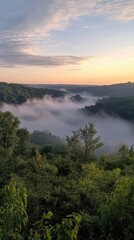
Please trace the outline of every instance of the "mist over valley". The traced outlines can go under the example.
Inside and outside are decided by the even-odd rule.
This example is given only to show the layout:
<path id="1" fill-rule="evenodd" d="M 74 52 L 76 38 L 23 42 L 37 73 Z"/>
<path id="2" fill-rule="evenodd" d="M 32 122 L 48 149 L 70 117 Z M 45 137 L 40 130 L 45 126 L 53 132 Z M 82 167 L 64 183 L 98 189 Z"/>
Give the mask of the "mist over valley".
<path id="1" fill-rule="evenodd" d="M 54 97 L 48 94 L 43 97 L 39 99 L 35 98 L 29 99 L 25 102 L 21 104 L 12 104 L 2 103 L 0 110 L 4 112 L 9 111 L 19 118 L 22 127 L 28 129 L 31 133 L 36 130 L 43 131 L 47 131 L 51 133 L 64 139 L 72 134 L 72 131 L 83 127 L 90 122 L 94 123 L 97 131 L 97 135 L 101 135 L 101 139 L 104 144 L 101 151 L 112 152 L 118 150 L 121 145 L 125 144 L 129 146 L 133 145 L 134 141 L 134 128 L 133 123 L 127 120 L 120 117 L 116 112 L 111 114 L 104 109 L 94 112 L 93 110 L 91 113 L 87 112 L 87 108 L 96 108 L 96 104 L 100 103 L 103 97 L 94 96 L 90 93 L 84 89 L 82 92 L 83 87 L 78 87 L 77 95 L 70 90 L 65 88 L 61 89 L 61 85 L 57 90 L 61 95 Z M 61 96 L 62 90 L 64 94 Z M 108 104 L 108 109 L 110 109 L 109 106 Z M 110 98 L 106 98 L 106 100 Z"/>

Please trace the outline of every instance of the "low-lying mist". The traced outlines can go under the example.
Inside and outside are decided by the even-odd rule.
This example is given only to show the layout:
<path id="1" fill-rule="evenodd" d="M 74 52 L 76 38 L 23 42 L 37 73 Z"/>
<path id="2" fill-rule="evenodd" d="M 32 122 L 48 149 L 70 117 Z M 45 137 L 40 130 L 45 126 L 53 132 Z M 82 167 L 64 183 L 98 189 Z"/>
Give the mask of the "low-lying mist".
<path id="1" fill-rule="evenodd" d="M 124 120 L 117 117 L 113 117 L 105 115 L 97 116 L 90 116 L 85 115 L 80 111 L 77 110 L 87 105 L 92 105 L 96 103 L 97 98 L 91 96 L 87 98 L 86 102 L 78 103 L 74 102 L 67 96 L 63 99 L 53 99 L 48 96 L 41 100 L 33 99 L 34 100 L 29 100 L 25 103 L 21 105 L 15 105 L 3 104 L 0 109 L 2 111 L 11 111 L 14 115 L 18 117 L 21 123 L 21 127 L 26 127 L 31 133 L 35 130 L 39 130 L 41 131 L 45 130 L 49 131 L 54 134 L 63 138 L 67 135 L 71 135 L 72 131 L 81 127 L 84 127 L 88 122 L 92 122 L 95 124 L 97 132 L 101 137 L 101 140 L 104 144 L 103 150 L 106 152 L 113 152 L 117 150 L 123 143 L 130 146 L 134 144 L 134 126 L 128 122 Z"/>

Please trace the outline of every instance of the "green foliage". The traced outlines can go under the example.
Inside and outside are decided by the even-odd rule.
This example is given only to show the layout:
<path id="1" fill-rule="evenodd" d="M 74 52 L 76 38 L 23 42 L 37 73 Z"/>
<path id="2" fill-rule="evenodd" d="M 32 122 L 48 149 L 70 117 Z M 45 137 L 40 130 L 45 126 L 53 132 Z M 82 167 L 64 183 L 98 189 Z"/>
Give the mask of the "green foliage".
<path id="1" fill-rule="evenodd" d="M 17 117 L 15 117 L 9 112 L 0 112 L 0 146 L 4 148 L 5 149 L 10 152 L 11 150 L 12 152 L 12 150 L 15 145 L 17 141 L 17 138 L 16 133 L 18 129 L 19 125 L 19 121 Z"/>
<path id="2" fill-rule="evenodd" d="M 18 141 L 17 142 L 16 151 L 16 155 L 18 152 L 18 155 L 25 155 L 28 151 L 30 136 L 28 130 L 25 128 L 20 128 L 22 129 L 18 129 L 17 134 Z"/>
<path id="3" fill-rule="evenodd" d="M 42 218 L 41 220 L 36 222 L 34 228 L 35 229 L 30 229 L 30 235 L 28 239 L 31 240 L 34 238 L 36 240 L 52 240 L 52 229 L 53 229 L 51 225 L 50 226 L 50 221 L 53 215 L 53 214 L 50 210 L 47 214 L 43 214 Z"/>
<path id="4" fill-rule="evenodd" d="M 120 168 L 122 176 L 123 175 L 128 175 L 132 176 L 134 171 L 134 157 L 133 146 L 129 147 L 125 145 L 123 145 L 119 150 L 119 151 L 116 155 L 110 156 L 106 154 L 103 154 L 99 159 L 99 166 L 104 168 L 105 169 L 112 170 L 118 168 Z"/>
<path id="5" fill-rule="evenodd" d="M 89 213 L 91 210 L 91 214 L 92 214 L 94 209 L 98 209 L 99 205 L 103 203 L 106 199 L 111 190 L 114 188 L 114 185 L 119 178 L 120 176 L 120 169 L 115 169 L 112 171 L 106 171 L 97 167 L 95 163 L 90 163 L 92 164 L 86 164 L 82 166 L 82 171 L 83 169 L 82 175 L 83 175 L 80 180 L 80 190 L 84 200 L 85 200 L 85 209 L 86 207 Z M 88 201 L 88 205 L 87 203 Z"/>
<path id="6" fill-rule="evenodd" d="M 129 147 L 124 145 L 120 148 L 117 154 L 110 155 L 106 154 L 96 157 L 95 150 L 102 145 L 99 137 L 95 137 L 96 133 L 94 124 L 90 123 L 83 128 L 73 131 L 73 136 L 68 138 L 68 151 L 64 148 L 65 144 L 61 142 L 49 145 L 43 143 L 41 147 L 34 145 L 29 142 L 29 134 L 27 130 L 19 128 L 19 122 L 11 113 L 0 113 L 0 119 L 1 123 L 0 128 L 1 139 L 3 139 L 0 143 L 0 239 L 5 240 L 28 240 L 44 240 L 42 239 L 51 240 L 84 240 L 108 240 L 132 240 L 134 233 L 134 207 L 134 151 L 133 146 Z M 1 142 L 6 142 L 5 138 L 9 143 L 8 147 Z M 8 134 L 4 137 L 4 131 Z M 47 137 L 47 133 L 44 138 Z"/>
<path id="7" fill-rule="evenodd" d="M 24 227 L 28 220 L 28 217 L 26 212 L 27 202 L 27 192 L 25 187 L 18 177 L 14 176 L 13 176 L 10 181 L 8 185 L 7 185 L 1 190 L 2 192 L 2 204 L 0 207 L 0 236 L 1 240 L 16 239 L 16 240 L 24 238 L 21 235 L 21 231 L 23 227 Z"/>
<path id="8" fill-rule="evenodd" d="M 92 155 L 94 154 L 95 150 L 99 148 L 103 145 L 100 141 L 100 137 L 96 137 L 95 139 L 95 136 L 97 132 L 93 123 L 89 123 L 88 125 L 84 125 L 86 126 L 82 129 L 81 127 L 79 130 L 73 131 L 73 136 L 69 137 L 66 138 L 68 144 L 68 148 L 69 152 L 74 159 L 75 157 L 77 161 L 77 157 L 80 158 L 82 158 L 83 162 L 85 161 L 85 162 L 89 160 Z"/>
<path id="9" fill-rule="evenodd" d="M 101 223 L 104 229 L 106 235 L 113 237 L 110 239 L 123 239 L 132 240 L 134 235 L 134 178 L 132 177 L 124 177 L 117 181 L 115 190 L 108 197 L 106 203 L 101 206 Z"/>
<path id="10" fill-rule="evenodd" d="M 13 155 L 13 154 L 17 156 L 18 155 L 28 156 L 30 145 L 29 133 L 27 129 L 23 128 L 19 128 L 19 125 L 20 123 L 17 117 L 15 117 L 12 113 L 8 112 L 0 112 L 0 155 L 2 156 L 9 157 Z"/>
<path id="11" fill-rule="evenodd" d="M 58 175 L 60 176 L 64 176 L 69 175 L 69 172 L 70 174 L 73 170 L 73 165 L 72 161 L 68 158 L 67 157 L 63 158 L 62 156 L 57 156 L 59 157 L 55 157 L 54 162 L 54 163 L 58 170 Z"/>
<path id="12" fill-rule="evenodd" d="M 33 144 L 44 146 L 45 145 L 54 145 L 58 143 L 62 143 L 63 142 L 63 138 L 62 140 L 61 138 L 54 135 L 47 131 L 36 131 L 38 130 L 35 131 L 30 135 L 31 141 Z"/>
<path id="13" fill-rule="evenodd" d="M 41 220 L 36 222 L 35 225 L 34 229 L 31 229 L 30 232 L 29 240 L 32 240 L 33 238 L 36 240 L 75 240 L 79 239 L 76 237 L 78 237 L 79 225 L 81 221 L 81 216 L 77 214 L 69 215 L 65 218 L 62 219 L 61 223 L 58 223 L 53 226 L 50 223 L 51 217 L 52 219 L 53 214 L 50 210 L 47 214 L 43 214 L 43 216 Z"/>
<path id="14" fill-rule="evenodd" d="M 56 239 L 59 240 L 75 240 L 79 239 L 76 237 L 78 237 L 79 225 L 81 221 L 81 216 L 79 215 L 75 215 L 76 214 L 72 215 L 68 215 L 66 218 L 62 219 L 62 220 L 61 224 L 56 224 L 54 231 L 57 237 Z"/>

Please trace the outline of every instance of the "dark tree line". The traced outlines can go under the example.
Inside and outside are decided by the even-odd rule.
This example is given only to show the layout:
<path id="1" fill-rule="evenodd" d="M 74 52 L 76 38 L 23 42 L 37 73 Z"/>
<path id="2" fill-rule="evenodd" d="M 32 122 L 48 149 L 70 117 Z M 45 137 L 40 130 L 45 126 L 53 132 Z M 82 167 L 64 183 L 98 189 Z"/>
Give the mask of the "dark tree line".
<path id="1" fill-rule="evenodd" d="M 0 84 L 0 103 L 17 104 L 21 104 L 25 102 L 29 99 L 33 99 L 35 98 L 40 99 L 44 97 L 45 95 L 49 95 L 53 97 L 54 98 L 60 97 L 64 97 L 64 92 L 57 90 L 51 89 L 35 88 L 22 85 L 18 84 L 10 84 L 2 82 Z"/>
<path id="2" fill-rule="evenodd" d="M 98 100 L 96 104 L 91 106 L 87 106 L 81 110 L 83 111 L 83 112 L 89 115 L 101 114 L 105 114 L 105 113 L 112 116 L 118 116 L 122 118 L 133 122 L 134 120 L 134 97 L 118 97 L 114 98 L 104 98 L 100 100 Z"/>

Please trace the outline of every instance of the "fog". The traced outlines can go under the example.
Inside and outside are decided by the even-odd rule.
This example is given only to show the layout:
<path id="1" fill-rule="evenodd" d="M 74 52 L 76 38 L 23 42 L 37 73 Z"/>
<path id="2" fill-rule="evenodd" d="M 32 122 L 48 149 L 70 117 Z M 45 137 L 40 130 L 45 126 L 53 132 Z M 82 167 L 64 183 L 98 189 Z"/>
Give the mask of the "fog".
<path id="1" fill-rule="evenodd" d="M 86 102 L 78 103 L 74 102 L 67 96 L 63 99 L 53 99 L 48 96 L 41 100 L 28 100 L 25 104 L 14 106 L 16 105 L 3 104 L 1 107 L 1 111 L 11 111 L 14 115 L 18 117 L 21 123 L 21 127 L 25 127 L 31 132 L 35 130 L 47 130 L 56 135 L 64 138 L 67 134 L 70 136 L 73 130 L 83 127 L 89 122 L 93 122 L 95 125 L 97 131 L 97 135 L 101 135 L 101 140 L 104 144 L 103 150 L 107 152 L 113 152 L 117 150 L 123 143 L 130 146 L 134 144 L 134 126 L 126 121 L 121 119 L 117 117 L 113 117 L 103 114 L 96 116 L 92 116 L 90 117 L 85 115 L 80 111 L 77 110 L 87 105 L 92 105 L 96 103 L 97 98 L 91 96 L 87 98 Z"/>

